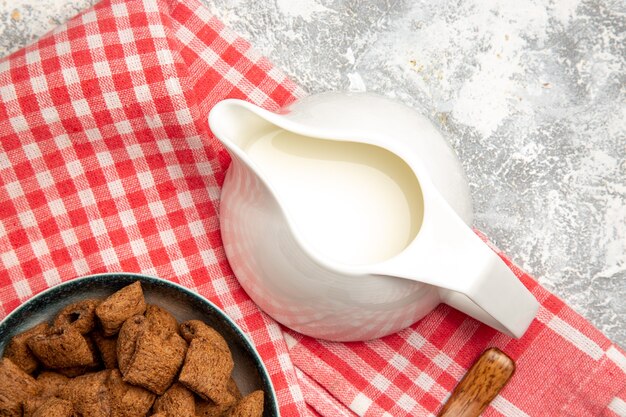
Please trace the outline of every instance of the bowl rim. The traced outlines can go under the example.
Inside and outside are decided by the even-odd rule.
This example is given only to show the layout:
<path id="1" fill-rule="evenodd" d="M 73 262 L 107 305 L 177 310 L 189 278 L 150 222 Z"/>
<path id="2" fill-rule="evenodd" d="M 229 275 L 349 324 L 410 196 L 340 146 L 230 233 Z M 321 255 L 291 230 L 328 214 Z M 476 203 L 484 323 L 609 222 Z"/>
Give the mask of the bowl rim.
<path id="1" fill-rule="evenodd" d="M 280 417 L 280 410 L 276 396 L 276 392 L 271 379 L 264 362 L 250 338 L 239 326 L 235 321 L 231 318 L 219 307 L 202 295 L 178 283 L 162 278 L 146 274 L 125 272 L 107 272 L 80 276 L 60 283 L 52 286 L 32 296 L 27 300 L 23 302 L 0 321 L 0 329 L 15 316 L 19 314 L 39 298 L 51 293 L 58 292 L 63 287 L 81 282 L 102 279 L 107 277 L 122 276 L 129 278 L 136 278 L 143 281 L 151 281 L 160 283 L 182 292 L 202 303 L 208 306 L 212 313 L 216 314 L 227 323 L 245 345 L 247 351 L 252 353 L 255 359 L 259 376 L 263 379 L 263 383 L 270 388 L 270 392 L 266 393 L 266 399 L 271 401 L 272 407 L 276 412 L 276 415 Z"/>

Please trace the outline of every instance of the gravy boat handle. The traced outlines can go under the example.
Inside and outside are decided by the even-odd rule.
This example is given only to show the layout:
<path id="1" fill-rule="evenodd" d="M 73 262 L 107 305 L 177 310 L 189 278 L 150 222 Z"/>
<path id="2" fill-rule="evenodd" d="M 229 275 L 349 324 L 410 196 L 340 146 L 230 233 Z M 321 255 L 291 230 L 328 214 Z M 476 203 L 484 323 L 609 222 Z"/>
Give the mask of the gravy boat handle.
<path id="1" fill-rule="evenodd" d="M 374 273 L 413 280 L 439 287 L 441 301 L 510 336 L 519 338 L 524 334 L 538 311 L 539 303 L 500 257 L 466 225 L 434 189 L 425 190 L 425 206 L 423 223 L 415 239 L 401 254 L 378 265 Z"/>

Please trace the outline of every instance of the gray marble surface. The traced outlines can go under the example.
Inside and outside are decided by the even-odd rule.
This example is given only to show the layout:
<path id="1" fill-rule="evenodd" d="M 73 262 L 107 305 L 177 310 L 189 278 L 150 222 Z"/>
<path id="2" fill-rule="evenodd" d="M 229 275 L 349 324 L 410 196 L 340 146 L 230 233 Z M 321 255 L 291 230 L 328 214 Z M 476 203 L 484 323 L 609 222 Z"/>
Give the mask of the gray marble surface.
<path id="1" fill-rule="evenodd" d="M 427 1 L 355 0 L 203 0 L 215 14 L 245 37 L 311 93 L 338 89 L 379 92 L 415 107 L 440 127 L 458 154 L 470 180 L 475 214 L 475 223 L 497 246 L 621 346 L 626 346 L 626 56 L 626 4 L 619 0 L 460 0 Z M 92 0 L 0 0 L 0 57 L 22 47 L 96 1 Z"/>

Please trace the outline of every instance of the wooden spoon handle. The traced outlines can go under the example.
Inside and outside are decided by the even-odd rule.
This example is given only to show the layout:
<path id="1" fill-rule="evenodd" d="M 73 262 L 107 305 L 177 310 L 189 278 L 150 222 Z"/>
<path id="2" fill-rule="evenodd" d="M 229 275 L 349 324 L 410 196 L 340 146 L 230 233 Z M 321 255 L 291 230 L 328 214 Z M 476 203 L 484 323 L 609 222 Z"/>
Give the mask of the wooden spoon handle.
<path id="1" fill-rule="evenodd" d="M 482 354 L 455 388 L 451 396 L 439 413 L 437 417 L 475 417 L 479 416 L 509 380 L 515 371 L 515 364 L 512 359 L 497 348 L 490 348 Z"/>

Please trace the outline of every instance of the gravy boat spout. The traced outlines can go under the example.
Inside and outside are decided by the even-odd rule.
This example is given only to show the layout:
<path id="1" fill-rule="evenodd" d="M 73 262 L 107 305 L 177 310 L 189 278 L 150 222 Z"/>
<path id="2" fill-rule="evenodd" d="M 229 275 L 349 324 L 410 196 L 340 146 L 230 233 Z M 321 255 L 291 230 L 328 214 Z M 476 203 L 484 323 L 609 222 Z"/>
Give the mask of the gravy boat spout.
<path id="1" fill-rule="evenodd" d="M 434 189 L 423 181 L 422 186 L 425 202 L 424 219 L 419 233 L 413 242 L 399 255 L 374 267 L 371 273 L 398 277 L 417 281 L 435 286 L 439 289 L 441 301 L 510 336 L 518 338 L 524 334 L 538 311 L 539 303 L 507 266 L 502 259 L 467 226 L 460 219 Z"/>
<path id="2" fill-rule="evenodd" d="M 326 93 L 303 98 L 275 114 L 242 100 L 226 100 L 216 104 L 209 114 L 209 125 L 216 138 L 223 143 L 232 160 L 225 177 L 220 202 L 220 225 L 226 256 L 239 283 L 261 309 L 286 326 L 312 337 L 340 341 L 369 340 L 406 328 L 444 302 L 509 335 L 521 337 L 537 312 L 538 303 L 497 255 L 472 232 L 469 190 L 463 171 L 453 151 L 432 124 L 407 106 L 372 94 Z"/>

